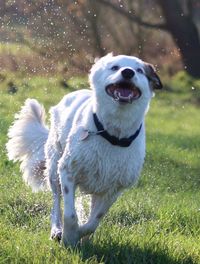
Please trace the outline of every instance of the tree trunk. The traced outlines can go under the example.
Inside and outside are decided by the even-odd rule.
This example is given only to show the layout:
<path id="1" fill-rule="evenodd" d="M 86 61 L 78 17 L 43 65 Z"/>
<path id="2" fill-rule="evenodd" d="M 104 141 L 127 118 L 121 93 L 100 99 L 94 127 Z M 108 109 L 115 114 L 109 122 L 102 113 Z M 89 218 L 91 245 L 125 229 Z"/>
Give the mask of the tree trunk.
<path id="1" fill-rule="evenodd" d="M 180 51 L 184 65 L 186 71 L 191 75 L 196 78 L 200 78 L 200 41 L 198 33 L 196 26 L 192 20 L 191 16 L 184 14 L 180 5 L 178 1 L 174 0 L 157 0 L 161 8 L 166 21 L 167 27 Z"/>
<path id="2" fill-rule="evenodd" d="M 6 0 L 1 0 L 0 7 L 0 15 L 4 15 L 5 14 L 6 6 Z"/>

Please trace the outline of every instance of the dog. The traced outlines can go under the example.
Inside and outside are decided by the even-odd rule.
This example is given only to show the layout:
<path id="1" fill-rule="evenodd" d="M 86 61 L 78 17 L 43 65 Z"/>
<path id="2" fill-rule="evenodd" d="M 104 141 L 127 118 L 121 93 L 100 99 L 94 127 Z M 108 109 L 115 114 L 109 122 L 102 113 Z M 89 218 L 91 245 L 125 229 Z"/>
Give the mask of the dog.
<path id="1" fill-rule="evenodd" d="M 136 183 L 143 165 L 145 156 L 145 128 L 144 119 L 155 89 L 162 89 L 162 83 L 153 66 L 133 56 L 117 55 L 108 54 L 95 62 L 91 69 L 89 76 L 89 82 L 92 89 L 75 91 L 66 95 L 58 104 L 50 109 L 51 120 L 49 129 L 45 124 L 45 109 L 34 99 L 27 99 L 25 103 L 8 132 L 9 140 L 7 144 L 8 156 L 10 160 L 21 162 L 21 168 L 25 182 L 35 191 L 50 187 L 53 194 L 53 206 L 51 214 L 51 238 L 63 241 L 65 246 L 75 246 L 80 239 L 93 233 L 96 229 L 100 221 L 124 189 L 131 187 Z M 75 206 L 75 192 L 77 186 L 85 193 L 91 195 L 91 205 L 90 216 L 85 224 L 79 226 Z M 64 213 L 62 218 L 60 203 L 62 196 L 64 201 Z"/>

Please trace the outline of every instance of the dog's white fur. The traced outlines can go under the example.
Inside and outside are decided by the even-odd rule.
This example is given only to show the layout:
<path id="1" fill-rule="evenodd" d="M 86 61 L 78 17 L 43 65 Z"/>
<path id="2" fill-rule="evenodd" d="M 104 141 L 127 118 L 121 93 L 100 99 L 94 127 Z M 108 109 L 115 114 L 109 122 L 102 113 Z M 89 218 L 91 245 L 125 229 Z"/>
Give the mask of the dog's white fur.
<path id="1" fill-rule="evenodd" d="M 80 238 L 94 232 L 99 222 L 119 195 L 124 189 L 133 185 L 137 180 L 143 165 L 145 154 L 145 134 L 144 117 L 149 105 L 153 92 L 145 70 L 146 64 L 138 58 L 122 55 L 116 56 L 108 55 L 100 59 L 93 65 L 89 78 L 92 90 L 82 90 L 70 93 L 63 98 L 59 104 L 51 108 L 51 123 L 49 131 L 44 122 L 45 114 L 44 109 L 35 99 L 27 99 L 21 111 L 16 117 L 15 121 L 8 134 L 10 139 L 7 145 L 8 155 L 11 160 L 20 161 L 25 181 L 35 190 L 45 187 L 47 182 L 43 176 L 47 174 L 53 194 L 53 208 L 51 216 L 52 225 L 51 230 L 51 237 L 60 239 L 61 235 L 65 245 L 75 245 Z M 122 78 L 121 71 L 126 68 L 132 69 L 135 73 L 131 81 L 142 91 L 141 97 L 130 104 L 121 105 L 106 93 L 105 88 L 108 84 L 117 82 Z M 138 136 L 129 147 L 114 146 L 99 135 L 90 135 L 86 138 L 86 131 L 95 132 L 96 128 L 93 119 L 93 112 L 95 112 L 106 130 L 111 134 L 119 138 L 128 137 L 136 132 L 142 122 L 142 128 Z M 92 203 L 90 216 L 86 224 L 79 226 L 74 204 L 74 199 L 76 185 L 85 192 L 91 194 Z M 62 226 L 60 202 L 62 192 L 64 203 L 64 222 Z M 121 69 L 113 71 L 112 66 L 117 64 Z M 143 73 L 137 72 L 137 68 L 143 68 Z"/>

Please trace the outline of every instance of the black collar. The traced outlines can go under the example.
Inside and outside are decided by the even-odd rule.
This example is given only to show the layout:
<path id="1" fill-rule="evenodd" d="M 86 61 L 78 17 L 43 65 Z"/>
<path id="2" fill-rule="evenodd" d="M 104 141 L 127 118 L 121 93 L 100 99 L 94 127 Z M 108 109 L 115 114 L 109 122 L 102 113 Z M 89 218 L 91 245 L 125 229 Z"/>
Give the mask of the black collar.
<path id="1" fill-rule="evenodd" d="M 99 120 L 96 114 L 97 113 L 93 113 L 93 116 L 94 122 L 98 131 L 97 134 L 102 136 L 103 137 L 113 145 L 121 146 L 122 147 L 126 147 L 130 146 L 132 142 L 136 139 L 139 134 L 141 130 L 142 124 L 140 126 L 136 132 L 134 134 L 127 138 L 122 138 L 120 139 L 116 137 L 109 134 L 104 128 L 102 124 Z"/>

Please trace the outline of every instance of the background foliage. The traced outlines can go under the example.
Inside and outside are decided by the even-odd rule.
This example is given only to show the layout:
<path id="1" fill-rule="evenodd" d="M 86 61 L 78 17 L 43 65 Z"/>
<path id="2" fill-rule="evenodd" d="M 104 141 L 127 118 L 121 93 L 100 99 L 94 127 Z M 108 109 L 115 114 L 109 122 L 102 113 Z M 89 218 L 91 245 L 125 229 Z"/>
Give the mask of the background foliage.
<path id="1" fill-rule="evenodd" d="M 20 56 L 16 56 L 7 52 L 0 52 L 1 65 L 1 69 L 7 68 L 15 71 L 21 69 L 34 73 L 50 73 L 59 71 L 70 75 L 72 71 L 87 72 L 95 56 L 101 56 L 113 50 L 115 54 L 120 53 L 139 56 L 143 59 L 154 63 L 160 70 L 162 69 L 170 75 L 175 72 L 183 68 L 190 74 L 196 77 L 200 77 L 200 42 L 199 38 L 200 26 L 200 4 L 199 0 L 113 0 L 110 1 L 102 0 L 95 1 L 91 0 L 81 0 L 77 1 L 65 0 L 26 1 L 5 0 L 1 0 L 0 7 L 0 36 L 1 42 L 7 43 L 9 50 L 10 44 L 19 46 Z M 21 51 L 30 49 L 35 53 L 25 52 Z"/>

